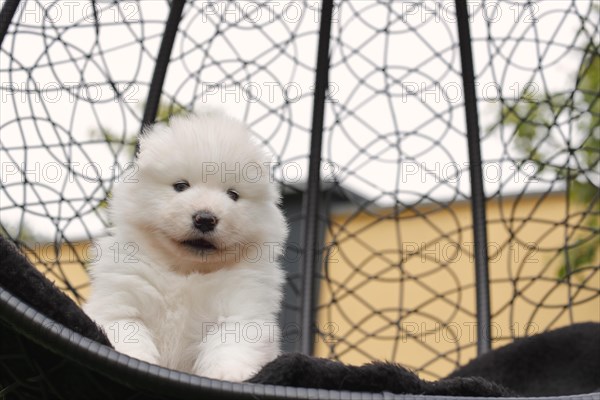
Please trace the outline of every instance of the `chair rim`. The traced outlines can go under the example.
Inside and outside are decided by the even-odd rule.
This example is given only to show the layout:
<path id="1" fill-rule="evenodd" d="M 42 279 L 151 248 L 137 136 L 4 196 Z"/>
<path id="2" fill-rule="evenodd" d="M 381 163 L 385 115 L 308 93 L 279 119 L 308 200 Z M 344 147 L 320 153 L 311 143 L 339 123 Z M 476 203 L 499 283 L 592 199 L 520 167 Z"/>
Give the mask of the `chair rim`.
<path id="1" fill-rule="evenodd" d="M 197 398 L 198 394 L 210 395 L 210 398 L 263 399 L 278 399 L 282 398 L 299 399 L 339 399 L 343 398 L 378 399 L 405 398 L 400 395 L 377 393 L 366 393 L 290 387 L 249 383 L 239 383 L 216 380 L 170 369 L 138 360 L 79 334 L 41 313 L 0 286 L 0 318 L 9 324 L 14 329 L 38 344 L 43 346 L 63 357 L 101 374 L 117 382 L 138 389 L 142 387 L 161 395 L 184 398 Z"/>
<path id="2" fill-rule="evenodd" d="M 239 399 L 321 399 L 329 400 L 338 399 L 402 400 L 417 399 L 424 400 L 428 399 L 437 400 L 449 399 L 460 400 L 471 400 L 479 397 L 464 397 L 394 394 L 388 392 L 376 393 L 342 391 L 291 387 L 250 383 L 240 383 L 221 381 L 194 375 L 170 369 L 132 358 L 109 347 L 85 337 L 42 314 L 0 286 L 0 318 L 9 324 L 14 329 L 35 342 L 64 357 L 124 385 L 138 389 L 142 387 L 159 395 L 182 398 L 196 398 L 199 394 L 208 395 L 216 399 L 234 398 Z M 600 400 L 600 392 L 587 394 L 538 397 L 509 397 L 488 399 L 521 400 Z"/>

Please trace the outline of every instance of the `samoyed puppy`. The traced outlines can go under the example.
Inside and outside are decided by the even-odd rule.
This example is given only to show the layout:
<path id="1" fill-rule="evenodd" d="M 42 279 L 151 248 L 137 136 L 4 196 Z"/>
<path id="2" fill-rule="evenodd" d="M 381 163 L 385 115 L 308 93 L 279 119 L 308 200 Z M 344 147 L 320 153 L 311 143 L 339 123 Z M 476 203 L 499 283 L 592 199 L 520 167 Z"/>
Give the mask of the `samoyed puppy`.
<path id="1" fill-rule="evenodd" d="M 277 325 L 285 276 L 278 262 L 287 236 L 287 225 L 278 204 L 280 197 L 277 187 L 271 180 L 269 158 L 251 138 L 247 126 L 218 110 L 211 110 L 202 114 L 172 118 L 168 125 L 157 124 L 141 138 L 138 159 L 123 181 L 115 185 L 110 203 L 112 235 L 97 242 L 98 256 L 90 268 L 91 294 L 84 309 L 105 331 L 116 350 L 138 359 L 173 369 L 221 380 L 244 381 L 279 354 L 280 331 Z"/>

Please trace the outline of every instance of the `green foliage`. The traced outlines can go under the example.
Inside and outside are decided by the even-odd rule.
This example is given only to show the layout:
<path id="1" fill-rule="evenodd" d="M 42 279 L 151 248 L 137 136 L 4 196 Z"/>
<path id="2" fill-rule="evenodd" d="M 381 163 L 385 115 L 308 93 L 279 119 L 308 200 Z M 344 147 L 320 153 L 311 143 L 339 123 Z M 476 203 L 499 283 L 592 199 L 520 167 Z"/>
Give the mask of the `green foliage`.
<path id="1" fill-rule="evenodd" d="M 600 206 L 600 188 L 585 173 L 592 170 L 597 174 L 600 167 L 600 65 L 599 44 L 592 39 L 587 46 L 575 79 L 575 90 L 564 93 L 549 93 L 542 95 L 533 94 L 530 88 L 526 88 L 515 102 L 506 102 L 501 111 L 500 125 L 514 127 L 514 144 L 523 154 L 525 159 L 536 163 L 538 176 L 546 175 L 555 180 L 564 180 L 567 184 L 569 200 L 587 210 L 587 215 L 580 224 L 575 244 L 564 250 L 564 263 L 559 267 L 558 275 L 561 279 L 593 263 L 598 257 L 600 228 L 599 224 Z M 568 121 L 577 120 L 574 131 L 565 133 L 560 130 L 560 124 Z"/>
<path id="2" fill-rule="evenodd" d="M 165 122 L 173 116 L 185 114 L 189 111 L 182 106 L 174 103 L 167 105 L 162 102 L 160 102 L 158 107 L 156 120 L 160 122 Z"/>
<path id="3" fill-rule="evenodd" d="M 32 245 L 38 242 L 43 242 L 46 240 L 40 237 L 32 232 L 23 222 L 20 227 L 8 226 L 3 225 L 5 224 L 0 224 L 0 235 L 10 241 L 27 245 Z"/>

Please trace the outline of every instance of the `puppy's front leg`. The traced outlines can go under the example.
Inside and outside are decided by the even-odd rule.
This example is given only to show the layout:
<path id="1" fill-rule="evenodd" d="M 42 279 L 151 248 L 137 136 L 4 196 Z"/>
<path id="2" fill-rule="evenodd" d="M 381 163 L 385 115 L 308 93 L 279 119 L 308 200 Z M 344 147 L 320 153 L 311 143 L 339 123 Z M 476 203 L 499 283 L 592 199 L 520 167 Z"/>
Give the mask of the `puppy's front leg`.
<path id="1" fill-rule="evenodd" d="M 154 342 L 152 335 L 146 325 L 138 319 L 122 319 L 115 321 L 101 324 L 102 327 L 116 350 L 134 358 L 154 364 L 159 364 L 159 352 Z"/>
<path id="2" fill-rule="evenodd" d="M 250 378 L 266 364 L 276 358 L 279 353 L 279 341 L 280 333 L 276 322 L 264 320 L 246 321 L 227 319 L 216 323 L 205 323 L 202 342 L 199 346 L 198 357 L 194 365 L 193 371 L 195 374 L 215 379 L 240 382 Z"/>

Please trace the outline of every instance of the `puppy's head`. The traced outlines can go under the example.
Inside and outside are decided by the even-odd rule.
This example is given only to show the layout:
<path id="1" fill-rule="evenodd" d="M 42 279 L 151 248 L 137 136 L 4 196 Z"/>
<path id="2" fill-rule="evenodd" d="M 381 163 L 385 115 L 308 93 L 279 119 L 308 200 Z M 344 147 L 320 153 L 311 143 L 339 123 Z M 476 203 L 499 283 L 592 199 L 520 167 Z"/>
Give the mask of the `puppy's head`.
<path id="1" fill-rule="evenodd" d="M 279 195 L 276 185 L 271 181 L 269 159 L 252 139 L 244 124 L 218 111 L 211 111 L 200 115 L 173 118 L 168 125 L 156 125 L 141 138 L 139 158 L 128 182 L 123 182 L 115 188 L 111 204 L 113 223 L 117 230 L 126 231 L 128 237 L 138 238 L 149 250 L 158 254 L 161 260 L 180 273 L 207 272 L 241 262 L 271 261 L 282 252 L 287 230 L 283 215 L 277 206 Z"/>

